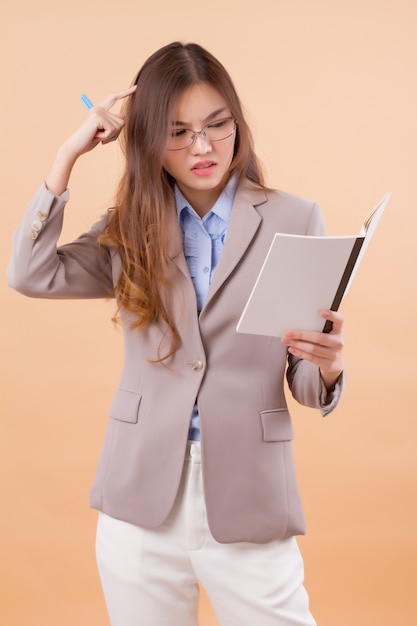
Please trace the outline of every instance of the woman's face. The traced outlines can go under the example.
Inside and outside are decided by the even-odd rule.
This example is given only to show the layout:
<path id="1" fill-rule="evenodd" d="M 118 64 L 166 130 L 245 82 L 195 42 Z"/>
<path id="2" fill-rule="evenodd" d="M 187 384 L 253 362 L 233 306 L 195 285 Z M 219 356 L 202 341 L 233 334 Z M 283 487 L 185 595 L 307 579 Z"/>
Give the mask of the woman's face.
<path id="1" fill-rule="evenodd" d="M 207 213 L 213 206 L 222 190 L 223 185 L 233 157 L 235 140 L 235 132 L 228 137 L 220 141 L 210 142 L 201 135 L 196 135 L 193 143 L 189 147 L 179 150 L 165 150 L 163 165 L 166 170 L 175 180 L 180 190 L 196 211 L 201 216 Z M 208 124 L 231 116 L 232 112 L 224 99 L 216 89 L 204 83 L 198 83 L 188 89 L 179 97 L 173 112 L 172 128 L 167 129 L 167 139 L 169 134 L 186 129 L 194 131 L 199 131 Z"/>

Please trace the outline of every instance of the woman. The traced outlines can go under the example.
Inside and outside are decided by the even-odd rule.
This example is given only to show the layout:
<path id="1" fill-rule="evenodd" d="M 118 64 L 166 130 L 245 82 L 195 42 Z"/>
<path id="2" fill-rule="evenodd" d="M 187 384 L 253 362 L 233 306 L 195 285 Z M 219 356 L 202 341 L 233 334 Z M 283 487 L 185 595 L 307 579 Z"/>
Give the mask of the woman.
<path id="1" fill-rule="evenodd" d="M 110 411 L 109 424 L 91 496 L 91 505 L 100 510 L 97 534 L 97 560 L 112 626 L 196 626 L 199 580 L 205 588 L 222 626 L 314 625 L 303 584 L 303 563 L 294 537 L 305 529 L 291 451 L 292 428 L 283 390 L 285 370 L 292 393 L 299 402 L 327 414 L 337 405 L 343 386 L 342 315 L 325 310 L 321 314 L 334 325 L 329 334 L 289 329 L 282 338 L 239 334 L 235 327 L 276 231 L 320 236 L 324 231 L 320 210 L 314 203 L 266 188 L 237 94 L 225 68 L 199 45 L 174 43 L 157 51 L 146 61 L 131 88 L 109 96 L 91 110 L 82 126 L 61 146 L 47 178 L 31 202 L 15 238 L 9 273 L 10 286 L 30 296 L 57 298 L 104 298 L 115 294 L 125 339 L 125 365 Z M 71 170 L 80 155 L 122 134 L 127 165 L 118 190 L 116 205 L 88 233 L 57 249 Z M 110 111 L 119 100 L 124 101 L 123 115 Z"/>

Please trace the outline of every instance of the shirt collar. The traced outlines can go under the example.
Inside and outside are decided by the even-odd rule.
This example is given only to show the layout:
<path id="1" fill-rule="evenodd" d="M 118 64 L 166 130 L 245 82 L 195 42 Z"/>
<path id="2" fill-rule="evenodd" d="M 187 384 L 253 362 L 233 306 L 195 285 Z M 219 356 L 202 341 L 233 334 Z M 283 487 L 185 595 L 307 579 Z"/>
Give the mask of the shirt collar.
<path id="1" fill-rule="evenodd" d="M 234 200 L 237 187 L 237 175 L 231 177 L 212 208 L 205 217 L 207 217 L 210 213 L 214 213 L 228 224 L 232 210 Z M 175 185 L 174 190 L 177 214 L 179 220 L 183 210 L 186 208 L 190 209 L 195 212 L 193 208 L 181 192 L 176 184 Z"/>

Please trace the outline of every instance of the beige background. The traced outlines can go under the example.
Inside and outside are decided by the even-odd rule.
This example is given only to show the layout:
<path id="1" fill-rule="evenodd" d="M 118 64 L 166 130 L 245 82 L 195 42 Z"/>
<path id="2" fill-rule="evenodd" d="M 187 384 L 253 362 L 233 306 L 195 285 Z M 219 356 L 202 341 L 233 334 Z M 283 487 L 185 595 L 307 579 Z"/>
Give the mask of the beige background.
<path id="1" fill-rule="evenodd" d="M 296 435 L 295 448 L 308 523 L 308 536 L 300 540 L 312 610 L 321 626 L 413 626 L 416 622 L 416 469 L 416 214 L 417 6 L 415 0 L 228 0 L 205 3 L 133 0 L 90 2 L 78 0 L 1 0 L 2 115 L 1 136 L 2 213 L 1 226 L 1 409 L 0 432 L 1 528 L 0 622 L 8 626 L 62 626 L 108 624 L 94 561 L 95 512 L 88 508 L 87 499 L 107 419 L 107 408 L 118 380 L 121 357 L 121 333 L 110 324 L 112 303 L 27 300 L 6 287 L 4 276 L 13 232 L 30 197 L 44 177 L 56 147 L 86 115 L 78 96 L 85 91 L 94 102 L 109 91 L 126 87 L 147 56 L 157 48 L 173 40 L 199 41 L 217 55 L 231 72 L 248 112 L 260 156 L 266 165 L 269 184 L 320 202 L 330 234 L 356 234 L 364 216 L 388 189 L 394 193 L 342 310 L 346 317 L 346 355 L 349 385 L 339 410 L 326 420 L 306 409 L 293 406 Z M 86 227 L 110 204 L 122 162 L 117 145 L 110 145 L 84 157 L 74 172 L 64 238 L 70 238 Z M 201 626 L 217 624 L 203 595 Z"/>

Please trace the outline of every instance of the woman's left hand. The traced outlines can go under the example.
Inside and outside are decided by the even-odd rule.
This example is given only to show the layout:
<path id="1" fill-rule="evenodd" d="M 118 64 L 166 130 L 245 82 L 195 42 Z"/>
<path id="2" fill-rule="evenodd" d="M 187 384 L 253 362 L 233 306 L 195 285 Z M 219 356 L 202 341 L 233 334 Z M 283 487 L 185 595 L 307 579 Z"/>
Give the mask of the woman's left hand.
<path id="1" fill-rule="evenodd" d="M 320 313 L 323 318 L 332 322 L 332 329 L 330 333 L 317 332 L 313 331 L 293 330 L 286 331 L 282 337 L 281 342 L 288 347 L 288 351 L 296 357 L 309 361 L 317 365 L 320 369 L 320 375 L 327 390 L 331 391 L 344 368 L 344 364 L 342 352 L 344 343 L 343 338 L 343 328 L 344 318 L 340 313 L 332 311 L 321 311 Z"/>

